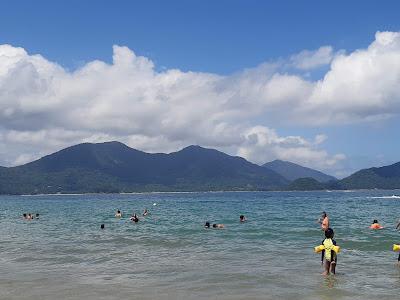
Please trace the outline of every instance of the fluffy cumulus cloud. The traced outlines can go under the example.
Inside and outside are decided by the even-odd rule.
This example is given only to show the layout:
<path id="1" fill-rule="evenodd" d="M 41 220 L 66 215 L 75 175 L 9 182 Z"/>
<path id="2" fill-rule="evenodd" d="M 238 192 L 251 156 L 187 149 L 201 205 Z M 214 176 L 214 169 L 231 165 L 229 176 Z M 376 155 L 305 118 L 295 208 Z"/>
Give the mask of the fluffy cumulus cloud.
<path id="1" fill-rule="evenodd" d="M 291 136 L 281 137 L 272 129 L 262 126 L 256 126 L 247 130 L 244 134 L 245 140 L 239 148 L 238 152 L 240 156 L 254 158 L 255 162 L 260 164 L 275 159 L 285 160 L 305 165 L 322 170 L 335 170 L 346 157 L 342 154 L 330 155 L 324 150 L 317 148 L 327 137 L 324 135 L 317 135 L 312 142 L 300 136 Z"/>
<path id="2" fill-rule="evenodd" d="M 345 158 L 343 154 L 329 153 L 322 148 L 327 137 L 320 133 L 312 141 L 299 136 L 280 136 L 274 128 L 284 125 L 320 126 L 379 120 L 400 114 L 400 33 L 379 31 L 370 46 L 347 54 L 343 51 L 334 51 L 332 47 L 325 46 L 313 51 L 305 51 L 275 63 L 264 63 L 257 67 L 227 76 L 209 73 L 183 72 L 177 69 L 171 69 L 159 72 L 148 58 L 136 55 L 131 49 L 119 46 L 113 46 L 113 61 L 110 65 L 102 61 L 92 61 L 77 70 L 71 72 L 39 55 L 28 54 L 24 49 L 0 44 L 0 165 L 13 165 L 23 163 L 75 143 L 118 140 L 145 151 L 173 151 L 190 144 L 198 144 L 240 155 L 256 163 L 262 163 L 277 158 L 289 160 L 324 170 L 335 170 Z M 319 80 L 311 80 L 305 72 L 323 66 L 327 69 L 325 76 Z"/>
<path id="3" fill-rule="evenodd" d="M 313 69 L 330 64 L 334 56 L 334 52 L 332 46 L 324 46 L 314 51 L 304 50 L 297 54 L 291 56 L 290 59 L 294 67 L 303 70 L 309 70 Z"/>

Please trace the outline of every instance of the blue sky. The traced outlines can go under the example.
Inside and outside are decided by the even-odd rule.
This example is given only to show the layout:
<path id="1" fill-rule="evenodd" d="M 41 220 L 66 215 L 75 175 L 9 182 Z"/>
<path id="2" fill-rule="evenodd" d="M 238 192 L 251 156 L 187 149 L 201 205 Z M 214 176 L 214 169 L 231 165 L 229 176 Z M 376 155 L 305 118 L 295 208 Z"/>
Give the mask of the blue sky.
<path id="1" fill-rule="evenodd" d="M 371 42 L 376 31 L 399 31 L 398 13 L 400 6 L 399 1 L 385 1 L 384 5 L 379 1 L 337 1 L 329 3 L 325 1 L 138 1 L 16 1 L 3 1 L 3 7 L 0 11 L 0 42 L 23 47 L 33 53 L 38 53 L 69 68 L 74 68 L 84 62 L 96 59 L 111 61 L 111 45 L 116 44 L 127 46 L 139 54 L 151 58 L 159 67 L 176 68 L 184 70 L 229 73 L 255 66 L 265 61 L 272 60 L 299 52 L 305 49 L 315 49 L 323 45 L 331 45 L 336 49 L 345 49 L 349 51 L 366 46 Z"/>
<path id="2" fill-rule="evenodd" d="M 400 2 L 392 1 L 256 1 L 2 1 L 0 12 L 0 43 L 23 48 L 29 55 L 39 54 L 47 61 L 60 65 L 67 74 L 73 74 L 95 59 L 113 65 L 113 45 L 125 46 L 154 64 L 154 71 L 162 74 L 176 68 L 186 74 L 194 73 L 228 77 L 223 83 L 218 82 L 219 90 L 239 76 L 243 81 L 249 69 L 253 79 L 260 72 L 264 75 L 263 65 L 281 64 L 276 73 L 296 75 L 315 84 L 332 68 L 329 62 L 311 70 L 295 69 L 287 66 L 292 57 L 304 51 L 316 51 L 324 46 L 330 46 L 332 58 L 341 53 L 348 55 L 359 49 L 367 49 L 375 40 L 376 32 L 400 32 L 400 22 L 398 17 Z M 383 111 L 389 113 L 392 104 L 394 113 L 387 119 L 370 112 L 378 106 L 359 107 L 347 115 L 355 114 L 357 121 L 351 122 L 347 116 L 342 124 L 339 120 L 316 123 L 307 121 L 291 122 L 292 115 L 274 114 L 275 105 L 264 113 L 238 117 L 243 136 L 249 133 L 254 126 L 263 126 L 274 130 L 278 136 L 276 140 L 293 136 L 300 137 L 311 143 L 316 135 L 325 135 L 324 142 L 307 145 L 315 151 L 324 151 L 328 154 L 319 158 L 328 160 L 338 153 L 346 158 L 337 158 L 337 164 L 324 164 L 314 161 L 307 156 L 296 155 L 294 161 L 341 176 L 359 168 L 400 161 L 397 151 L 400 145 L 398 132 L 397 95 L 393 95 Z M 260 149 L 255 152 L 239 142 L 226 130 L 227 141 L 220 143 L 205 136 L 184 139 L 187 134 L 176 123 L 173 128 L 176 132 L 170 135 L 166 133 L 158 136 L 139 125 L 128 132 L 83 124 L 86 132 L 62 143 L 58 141 L 42 147 L 38 141 L 25 144 L 19 140 L 8 140 L 3 137 L 0 153 L 16 153 L 4 159 L 0 165 L 11 165 L 30 160 L 73 142 L 111 138 L 118 138 L 132 146 L 148 151 L 171 151 L 190 143 L 199 143 L 234 154 L 238 154 L 258 163 L 263 160 L 253 158 L 264 149 Z M 44 112 L 41 108 L 21 117 L 19 125 L 2 123 L 3 136 L 26 134 L 34 115 L 40 113 L 53 120 L 52 111 Z M 214 122 L 218 128 L 237 125 L 231 116 Z M 81 129 L 70 127 L 66 121 L 52 125 L 68 132 Z M 290 152 L 284 156 L 278 156 L 279 150 L 275 150 L 263 159 L 290 158 Z M 34 126 L 45 138 L 47 127 Z M 96 109 L 104 107 L 104 103 L 97 102 Z M 4 111 L 10 111 L 8 103 L 3 105 Z M 163 124 L 170 122 L 167 117 L 159 122 Z M 171 98 L 175 96 L 162 94 L 157 96 Z M 349 112 L 337 111 L 338 116 Z M 297 147 L 304 142 L 297 139 Z M 278 111 L 288 110 L 288 105 Z M 153 117 L 157 115 L 156 106 Z M 63 109 L 69 109 L 67 104 Z M 326 110 L 332 109 L 327 105 Z"/>

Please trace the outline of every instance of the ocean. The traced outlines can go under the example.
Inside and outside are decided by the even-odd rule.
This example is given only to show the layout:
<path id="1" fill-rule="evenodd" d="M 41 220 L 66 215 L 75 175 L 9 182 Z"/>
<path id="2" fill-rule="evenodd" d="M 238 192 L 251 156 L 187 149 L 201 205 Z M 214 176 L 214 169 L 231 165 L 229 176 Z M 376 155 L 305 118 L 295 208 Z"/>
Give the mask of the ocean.
<path id="1" fill-rule="evenodd" d="M 108 194 L 72 195 L 0 196 L 0 299 L 231 299 L 397 299 L 400 292 L 400 269 L 397 265 L 398 253 L 392 252 L 392 243 L 400 243 L 400 232 L 395 229 L 400 216 L 400 191 L 376 191 L 343 192 L 225 192 L 191 193 Z M 317 221 L 323 210 L 328 212 L 338 245 L 343 249 L 338 256 L 337 275 L 324 277 L 319 255 L 312 251 L 324 238 Z M 146 207 L 151 214 L 137 223 L 130 222 L 129 217 L 134 212 L 141 214 Z M 373 232 L 368 228 L 373 219 L 378 219 L 385 229 Z M 225 229 L 204 229 L 205 221 L 225 224 Z M 22 218 L 22 213 L 40 213 L 40 219 L 28 221 Z M 117 209 L 123 210 L 124 216 L 121 220 L 113 217 Z M 241 213 L 247 217 L 247 222 L 239 223 Z M 100 229 L 100 224 L 105 224 L 105 230 Z"/>

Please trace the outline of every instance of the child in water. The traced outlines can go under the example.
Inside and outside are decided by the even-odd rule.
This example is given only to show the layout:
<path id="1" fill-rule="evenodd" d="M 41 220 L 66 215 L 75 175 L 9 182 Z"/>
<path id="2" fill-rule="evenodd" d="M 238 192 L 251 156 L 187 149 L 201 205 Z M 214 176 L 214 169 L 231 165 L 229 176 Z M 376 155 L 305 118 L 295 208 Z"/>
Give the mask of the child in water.
<path id="1" fill-rule="evenodd" d="M 383 229 L 383 225 L 382 227 L 378 222 L 379 221 L 375 219 L 374 221 L 373 219 L 373 223 L 370 225 L 370 229 L 375 229 L 373 230 L 379 229 Z"/>
<path id="2" fill-rule="evenodd" d="M 337 263 L 337 256 L 335 252 L 333 250 L 333 246 L 336 246 L 336 241 L 333 239 L 334 235 L 334 231 L 330 228 L 328 228 L 325 232 L 325 239 L 324 239 L 321 244 L 326 248 L 322 252 L 321 257 L 321 261 L 324 265 L 324 271 L 323 275 L 328 275 L 331 273 L 335 274 L 335 271 Z"/>
<path id="3" fill-rule="evenodd" d="M 131 217 L 130 220 L 136 223 L 139 222 L 139 219 L 137 215 L 136 214 L 135 212 Z"/>

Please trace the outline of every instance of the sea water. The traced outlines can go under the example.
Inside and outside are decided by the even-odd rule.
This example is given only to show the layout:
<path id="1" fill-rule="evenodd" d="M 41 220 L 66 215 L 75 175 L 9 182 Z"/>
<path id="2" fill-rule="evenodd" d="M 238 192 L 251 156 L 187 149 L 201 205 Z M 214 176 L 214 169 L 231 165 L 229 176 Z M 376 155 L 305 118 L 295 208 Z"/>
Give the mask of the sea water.
<path id="1" fill-rule="evenodd" d="M 89 195 L 0 196 L 0 299 L 238 299 L 397 299 L 400 291 L 400 269 L 396 264 L 398 255 L 391 250 L 393 243 L 400 243 L 400 234 L 395 228 L 400 215 L 400 191 L 366 191 L 362 192 L 246 192 Z M 313 253 L 313 248 L 322 241 L 323 235 L 316 220 L 324 210 L 328 212 L 338 245 L 343 249 L 338 256 L 337 275 L 324 277 L 319 254 Z M 146 207 L 151 214 L 137 223 L 130 222 L 129 217 L 132 212 L 141 213 Z M 204 229 L 205 221 L 225 224 L 225 229 Z M 377 232 L 367 228 L 375 218 L 386 228 Z M 27 221 L 22 218 L 24 212 L 41 214 L 38 220 Z M 124 216 L 121 220 L 113 217 L 117 209 L 123 210 Z M 248 222 L 239 223 L 240 214 L 246 215 Z M 105 230 L 100 229 L 100 224 L 105 224 Z"/>

